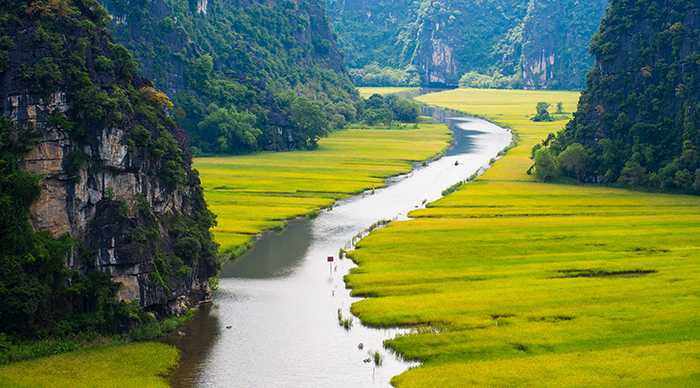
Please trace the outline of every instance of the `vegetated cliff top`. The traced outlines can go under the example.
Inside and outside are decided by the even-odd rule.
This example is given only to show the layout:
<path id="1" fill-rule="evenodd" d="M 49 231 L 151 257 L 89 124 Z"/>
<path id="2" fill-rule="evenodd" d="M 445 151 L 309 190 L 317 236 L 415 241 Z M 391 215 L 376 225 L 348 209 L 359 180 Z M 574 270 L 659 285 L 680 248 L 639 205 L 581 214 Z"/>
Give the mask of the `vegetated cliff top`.
<path id="1" fill-rule="evenodd" d="M 594 62 L 588 54 L 589 39 L 595 32 L 608 4 L 607 0 L 580 1 L 572 0 L 457 0 L 412 2 L 408 1 L 376 2 L 361 0 L 327 0 L 329 12 L 333 20 L 332 25 L 338 34 L 340 47 L 346 52 L 348 66 L 356 83 L 362 86 L 393 86 L 441 83 L 455 86 L 463 75 L 473 73 L 490 77 L 489 82 L 474 82 L 474 77 L 468 77 L 459 85 L 473 87 L 579 89 L 583 88 L 585 74 Z M 382 71 L 372 68 L 373 63 L 380 68 L 390 68 Z M 389 69 L 399 70 L 392 74 Z"/>
<path id="2" fill-rule="evenodd" d="M 173 99 L 175 116 L 191 137 L 192 145 L 206 152 L 225 153 L 240 153 L 266 149 L 276 150 L 307 147 L 315 142 L 290 118 L 296 96 L 313 100 L 335 112 L 335 104 L 346 105 L 358 95 L 347 73 L 342 56 L 337 47 L 325 13 L 325 5 L 321 0 L 299 1 L 236 1 L 212 0 L 195 2 L 182 0 L 124 1 L 103 0 L 104 5 L 114 17 L 111 27 L 115 39 L 133 51 L 143 74 L 153 79 L 157 88 L 164 90 Z M 222 116 L 221 109 L 225 109 L 233 130 L 228 132 L 211 131 L 198 126 L 208 118 L 217 122 Z M 332 118 L 330 114 L 320 117 L 328 121 Z"/>
<path id="3" fill-rule="evenodd" d="M 171 105 L 166 95 L 154 89 L 150 81 L 136 74 L 137 66 L 129 51 L 114 42 L 106 28 L 110 21 L 108 13 L 94 0 L 18 0 L 1 3 L 0 36 L 0 111 L 2 115 L 0 147 L 3 154 L 1 195 L 3 206 L 2 229 L 18 244 L 2 244 L 0 256 L 0 331 L 30 334 L 50 330 L 59 335 L 76 331 L 114 332 L 119 324 L 133 324 L 127 317 L 148 320 L 137 305 L 160 314 L 176 313 L 209 297 L 208 277 L 214 276 L 219 266 L 209 228 L 215 222 L 204 201 L 196 172 L 192 170 L 187 135 L 167 113 Z M 34 233 L 34 229 L 51 233 Z"/>
<path id="4" fill-rule="evenodd" d="M 587 77 L 587 88 L 583 91 L 575 117 L 558 136 L 558 142 L 553 149 L 555 153 L 572 143 L 581 143 L 591 155 L 586 162 L 586 172 L 588 179 L 666 190 L 677 190 L 700 193 L 700 184 L 698 148 L 700 144 L 700 35 L 700 7 L 696 1 L 685 0 L 627 1 L 614 0 L 601 24 L 600 31 L 592 38 L 591 51 L 596 57 L 596 64 Z"/>

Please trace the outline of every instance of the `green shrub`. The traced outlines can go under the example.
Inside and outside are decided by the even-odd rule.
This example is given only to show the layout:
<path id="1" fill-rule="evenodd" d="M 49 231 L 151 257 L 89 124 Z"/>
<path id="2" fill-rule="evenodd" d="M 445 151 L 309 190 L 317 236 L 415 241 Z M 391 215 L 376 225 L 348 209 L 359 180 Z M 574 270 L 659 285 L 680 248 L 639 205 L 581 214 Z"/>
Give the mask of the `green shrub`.
<path id="1" fill-rule="evenodd" d="M 69 166 L 69 170 L 73 171 L 78 170 L 86 166 L 90 160 L 90 155 L 79 149 L 75 149 L 68 154 L 66 158 Z"/>
<path id="2" fill-rule="evenodd" d="M 57 63 L 52 58 L 44 57 L 36 64 L 32 66 L 24 65 L 23 64 L 20 70 L 22 83 L 27 87 L 31 93 L 35 93 L 48 94 L 54 92 L 63 82 L 63 76 Z"/>
<path id="3" fill-rule="evenodd" d="M 94 61 L 95 68 L 97 71 L 110 72 L 111 72 L 114 66 L 113 61 L 103 56 L 98 56 Z"/>
<path id="4" fill-rule="evenodd" d="M 137 124 L 130 134 L 130 138 L 135 142 L 136 146 L 141 147 L 148 147 L 151 143 L 151 139 L 152 135 L 150 131 L 146 130 L 142 125 Z"/>
<path id="5" fill-rule="evenodd" d="M 124 220 L 128 218 L 131 210 L 126 199 L 123 199 L 119 201 L 115 214 L 116 219 L 120 221 Z"/>

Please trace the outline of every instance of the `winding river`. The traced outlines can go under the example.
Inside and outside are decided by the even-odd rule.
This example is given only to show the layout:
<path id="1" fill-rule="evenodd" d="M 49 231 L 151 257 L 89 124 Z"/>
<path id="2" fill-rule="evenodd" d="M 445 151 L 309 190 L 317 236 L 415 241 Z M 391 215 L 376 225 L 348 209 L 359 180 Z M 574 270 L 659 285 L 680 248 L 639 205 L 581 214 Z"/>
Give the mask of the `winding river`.
<path id="1" fill-rule="evenodd" d="M 452 126 L 455 140 L 445 157 L 404 176 L 394 178 L 386 188 L 338 202 L 331 210 L 321 212 L 316 219 L 293 221 L 282 234 L 268 233 L 244 256 L 234 264 L 228 263 L 223 270 L 220 285 L 212 303 L 204 306 L 197 317 L 180 328 L 185 336 L 171 335 L 162 340 L 181 349 L 180 366 L 169 376 L 172 387 L 390 387 L 390 379 L 417 363 L 404 362 L 383 348 L 382 342 L 401 333 L 400 329 L 383 330 L 364 327 L 355 316 L 348 331 L 338 324 L 338 308 L 344 317 L 351 317 L 349 307 L 355 300 L 344 286 L 343 275 L 356 265 L 347 259 L 338 261 L 338 253 L 353 237 L 379 220 L 405 220 L 408 212 L 440 198 L 442 190 L 470 176 L 511 142 L 510 132 L 485 121 L 426 106 L 422 114 L 437 117 Z M 384 356 L 380 367 L 365 361 L 374 350 Z M 327 261 L 328 255 L 336 258 L 331 266 Z"/>

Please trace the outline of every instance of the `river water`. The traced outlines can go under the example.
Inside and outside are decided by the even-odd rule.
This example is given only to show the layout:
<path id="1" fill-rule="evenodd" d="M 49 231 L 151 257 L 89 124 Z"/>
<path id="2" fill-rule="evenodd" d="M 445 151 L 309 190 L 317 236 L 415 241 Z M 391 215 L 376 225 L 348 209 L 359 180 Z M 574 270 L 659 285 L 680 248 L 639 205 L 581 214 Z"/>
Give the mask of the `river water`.
<path id="1" fill-rule="evenodd" d="M 339 260 L 338 253 L 353 237 L 379 220 L 405 220 L 407 213 L 441 197 L 442 190 L 470 176 L 510 143 L 511 133 L 481 119 L 469 118 L 437 108 L 425 107 L 423 114 L 439 118 L 452 126 L 455 140 L 446 156 L 405 176 L 394 178 L 386 188 L 338 202 L 331 210 L 321 212 L 315 219 L 293 221 L 282 234 L 268 233 L 242 258 L 225 266 L 213 303 L 203 306 L 198 316 L 180 328 L 184 336 L 173 334 L 162 340 L 181 349 L 180 365 L 170 376 L 169 382 L 174 387 L 389 387 L 389 379 L 417 363 L 402 361 L 381 346 L 384 341 L 404 331 L 397 329 L 376 329 L 365 327 L 348 310 L 355 300 L 344 286 L 343 276 L 355 265 L 349 259 Z M 345 318 L 353 317 L 353 325 L 348 331 L 338 324 L 338 308 Z M 365 361 L 374 350 L 384 356 L 380 367 Z M 327 260 L 328 256 L 335 257 L 331 265 Z"/>

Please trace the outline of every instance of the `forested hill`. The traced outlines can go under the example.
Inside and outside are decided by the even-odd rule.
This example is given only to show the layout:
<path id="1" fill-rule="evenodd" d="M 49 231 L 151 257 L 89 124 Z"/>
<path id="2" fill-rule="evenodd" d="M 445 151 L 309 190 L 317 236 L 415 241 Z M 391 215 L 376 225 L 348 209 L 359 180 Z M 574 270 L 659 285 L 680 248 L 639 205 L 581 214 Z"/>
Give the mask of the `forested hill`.
<path id="1" fill-rule="evenodd" d="M 462 77 L 462 86 L 527 88 L 583 89 L 585 74 L 594 63 L 588 52 L 589 40 L 596 30 L 608 4 L 608 0 L 483 0 L 405 1 L 376 2 L 364 0 L 327 0 L 333 27 L 337 33 L 340 47 L 345 51 L 347 63 L 356 85 L 388 86 L 442 84 L 457 85 Z"/>
<path id="2" fill-rule="evenodd" d="M 311 147 L 335 115 L 344 113 L 348 116 L 350 97 L 356 94 L 329 26 L 324 3 L 320 0 L 297 1 L 293 0 L 200 0 L 196 1 L 178 0 L 101 0 L 113 18 L 111 28 L 116 41 L 123 44 L 135 54 L 141 73 L 154 80 L 155 86 L 170 96 L 174 104 L 174 115 L 190 135 L 193 146 L 206 152 L 238 153 L 264 149 L 282 149 Z M 320 101 L 325 111 L 308 101 Z"/>
<path id="3" fill-rule="evenodd" d="M 695 0 L 614 0 L 591 44 L 591 51 L 596 57 L 596 65 L 587 77 L 587 88 L 583 91 L 575 117 L 560 135 L 552 150 L 555 154 L 568 144 L 581 143 L 590 155 L 585 166 L 585 176 L 590 180 L 600 180 L 670 190 L 700 191 L 699 125 L 700 115 L 700 5 Z"/>

